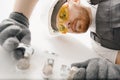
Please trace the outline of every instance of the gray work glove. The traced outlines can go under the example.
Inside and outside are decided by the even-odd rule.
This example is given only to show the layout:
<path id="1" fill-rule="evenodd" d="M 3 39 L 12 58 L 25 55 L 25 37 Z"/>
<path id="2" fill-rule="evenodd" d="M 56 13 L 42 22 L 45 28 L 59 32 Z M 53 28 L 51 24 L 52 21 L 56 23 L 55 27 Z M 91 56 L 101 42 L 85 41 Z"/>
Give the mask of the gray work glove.
<path id="1" fill-rule="evenodd" d="M 92 59 L 90 59 L 84 62 L 79 63 L 75 63 L 70 66 L 74 67 L 72 66 L 79 68 L 79 69 L 74 75 L 73 80 L 100 80 L 98 79 L 106 80 L 110 80 L 108 79 L 113 80 L 117 80 L 115 79 L 119 80 L 120 78 L 120 65 L 117 65 L 110 62 L 104 59 L 96 58 Z"/>
<path id="2" fill-rule="evenodd" d="M 28 20 L 22 13 L 14 12 L 12 14 L 11 12 L 9 19 L 7 19 L 1 22 L 0 25 L 0 44 L 5 50 L 9 52 L 9 53 L 13 51 L 18 47 L 19 43 L 30 44 L 31 39 L 31 35 L 29 30 L 28 28 L 29 24 Z"/>

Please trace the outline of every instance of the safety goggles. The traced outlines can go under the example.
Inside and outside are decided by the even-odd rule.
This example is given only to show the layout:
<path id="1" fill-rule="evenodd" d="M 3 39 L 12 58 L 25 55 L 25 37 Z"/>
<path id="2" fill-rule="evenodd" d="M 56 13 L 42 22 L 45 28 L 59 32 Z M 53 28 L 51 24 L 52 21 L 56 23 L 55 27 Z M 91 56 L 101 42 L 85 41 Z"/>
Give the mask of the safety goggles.
<path id="1" fill-rule="evenodd" d="M 65 24 L 69 19 L 69 13 L 68 6 L 67 5 L 63 5 L 60 9 L 58 13 L 58 18 L 57 25 L 58 31 L 64 34 L 68 32 L 68 29 L 66 25 Z"/>

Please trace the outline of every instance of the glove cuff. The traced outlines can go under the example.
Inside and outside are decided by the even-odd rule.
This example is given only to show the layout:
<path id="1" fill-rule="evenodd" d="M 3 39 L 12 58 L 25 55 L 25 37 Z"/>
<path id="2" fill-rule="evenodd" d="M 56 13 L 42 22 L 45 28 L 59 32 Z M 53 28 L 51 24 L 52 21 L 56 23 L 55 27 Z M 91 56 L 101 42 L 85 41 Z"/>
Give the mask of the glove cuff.
<path id="1" fill-rule="evenodd" d="M 22 13 L 16 12 L 12 12 L 9 17 L 10 18 L 24 25 L 28 27 L 29 25 L 29 21 L 27 17 Z"/>

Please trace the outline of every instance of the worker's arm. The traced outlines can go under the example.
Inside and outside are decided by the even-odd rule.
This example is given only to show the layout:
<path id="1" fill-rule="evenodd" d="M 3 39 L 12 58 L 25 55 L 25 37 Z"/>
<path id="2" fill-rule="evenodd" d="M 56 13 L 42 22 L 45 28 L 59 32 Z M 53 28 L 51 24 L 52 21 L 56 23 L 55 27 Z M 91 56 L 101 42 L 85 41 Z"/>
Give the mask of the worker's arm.
<path id="1" fill-rule="evenodd" d="M 14 11 L 12 12 L 17 12 L 22 13 L 29 19 L 34 8 L 38 1 L 39 0 L 16 0 L 15 3 L 14 7 Z"/>
<path id="2" fill-rule="evenodd" d="M 19 44 L 20 43 L 28 44 L 29 45 L 31 41 L 31 37 L 29 27 L 29 19 L 37 2 L 39 0 L 16 0 L 13 11 L 10 15 L 8 19 L 3 20 L 0 24 L 0 45 L 9 52 L 9 53 L 14 51 L 17 47 Z"/>

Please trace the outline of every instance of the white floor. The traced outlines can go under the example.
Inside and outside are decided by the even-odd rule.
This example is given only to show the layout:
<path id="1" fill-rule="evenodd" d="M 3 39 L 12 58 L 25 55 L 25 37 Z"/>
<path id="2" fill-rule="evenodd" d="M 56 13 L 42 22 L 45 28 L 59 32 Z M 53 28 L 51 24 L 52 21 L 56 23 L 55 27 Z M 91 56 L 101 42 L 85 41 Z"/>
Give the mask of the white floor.
<path id="1" fill-rule="evenodd" d="M 69 65 L 74 62 L 80 62 L 86 60 L 90 58 L 96 57 L 96 56 L 92 49 L 90 41 L 89 32 L 89 30 L 87 33 L 83 34 L 69 34 L 55 37 L 50 35 L 48 29 L 48 12 L 50 7 L 54 0 L 39 0 L 39 2 L 35 8 L 35 9 L 30 20 L 30 28 L 32 35 L 32 46 L 33 46 L 35 50 L 35 54 L 32 56 L 31 61 L 31 66 L 29 70 L 25 71 L 17 71 L 15 67 L 15 62 L 12 58 L 9 53 L 6 53 L 1 47 L 0 50 L 0 79 L 25 79 L 43 79 L 42 76 L 41 71 L 43 67 L 44 62 L 47 56 L 46 57 L 45 51 L 51 51 L 57 53 L 58 55 L 56 58 L 54 69 L 54 79 L 58 78 L 59 77 L 55 75 L 59 75 L 60 66 L 63 64 Z M 8 17 L 9 13 L 12 11 L 14 0 L 0 0 L 0 21 Z"/>

